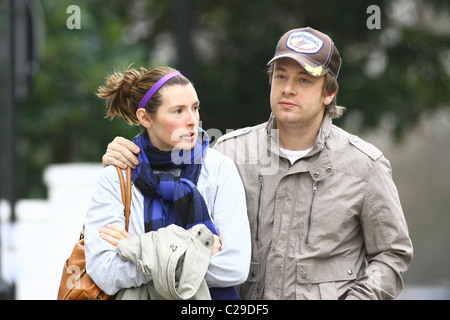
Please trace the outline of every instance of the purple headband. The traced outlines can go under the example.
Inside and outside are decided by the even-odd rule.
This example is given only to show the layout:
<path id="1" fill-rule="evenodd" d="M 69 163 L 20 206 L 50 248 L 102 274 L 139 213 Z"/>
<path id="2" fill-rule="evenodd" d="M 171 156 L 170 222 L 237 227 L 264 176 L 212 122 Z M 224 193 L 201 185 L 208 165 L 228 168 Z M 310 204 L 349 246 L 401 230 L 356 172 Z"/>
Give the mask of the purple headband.
<path id="1" fill-rule="evenodd" d="M 144 108 L 153 95 L 169 80 L 173 78 L 178 76 L 182 76 L 182 74 L 178 72 L 174 72 L 166 75 L 156 82 L 152 87 L 144 96 L 140 102 L 138 108 Z"/>

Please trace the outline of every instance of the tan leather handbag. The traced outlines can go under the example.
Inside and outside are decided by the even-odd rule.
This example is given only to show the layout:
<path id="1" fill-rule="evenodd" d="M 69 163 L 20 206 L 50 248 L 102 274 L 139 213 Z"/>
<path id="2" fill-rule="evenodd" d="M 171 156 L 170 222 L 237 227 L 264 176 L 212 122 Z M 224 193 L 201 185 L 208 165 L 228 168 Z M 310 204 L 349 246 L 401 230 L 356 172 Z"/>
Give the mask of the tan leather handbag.
<path id="1" fill-rule="evenodd" d="M 115 297 L 108 295 L 99 288 L 92 280 L 86 272 L 86 266 L 84 242 L 84 230 L 80 233 L 80 237 L 73 250 L 70 256 L 66 261 L 64 266 L 57 299 L 60 300 L 111 300 Z M 121 192 L 122 198 L 125 208 L 125 216 L 126 230 L 128 230 L 131 200 L 131 168 L 128 166 L 126 173 L 126 185 L 125 183 L 122 171 L 120 168 L 116 167 L 118 173 L 121 186 Z"/>

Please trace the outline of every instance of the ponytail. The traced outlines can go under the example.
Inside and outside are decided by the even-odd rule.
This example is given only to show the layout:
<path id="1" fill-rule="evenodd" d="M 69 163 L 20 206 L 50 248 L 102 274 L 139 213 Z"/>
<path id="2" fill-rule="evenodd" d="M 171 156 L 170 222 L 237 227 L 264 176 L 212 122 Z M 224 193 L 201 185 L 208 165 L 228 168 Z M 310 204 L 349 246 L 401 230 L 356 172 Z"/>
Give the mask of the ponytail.
<path id="1" fill-rule="evenodd" d="M 128 123 L 132 125 L 140 125 L 136 115 L 136 111 L 140 102 L 149 89 L 161 78 L 167 74 L 178 71 L 169 67 L 159 67 L 148 70 L 142 67 L 140 71 L 133 69 L 128 69 L 122 72 L 116 72 L 106 77 L 105 85 L 99 87 L 96 94 L 100 98 L 105 99 L 107 110 L 106 118 L 112 119 L 116 116 L 121 116 Z M 146 111 L 152 115 L 156 114 L 157 109 L 163 103 L 161 93 L 156 92 L 145 107 Z M 165 84 L 172 85 L 178 84 L 185 85 L 191 83 L 183 76 L 171 79 Z"/>

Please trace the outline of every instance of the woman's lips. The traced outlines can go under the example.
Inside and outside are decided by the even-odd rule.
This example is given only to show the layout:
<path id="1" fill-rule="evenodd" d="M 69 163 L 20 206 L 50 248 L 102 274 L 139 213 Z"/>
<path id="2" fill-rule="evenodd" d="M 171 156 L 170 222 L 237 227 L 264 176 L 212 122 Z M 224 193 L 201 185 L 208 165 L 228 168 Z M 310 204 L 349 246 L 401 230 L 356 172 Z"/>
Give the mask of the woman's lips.
<path id="1" fill-rule="evenodd" d="M 195 132 L 191 132 L 187 134 L 181 136 L 182 139 L 191 140 L 191 141 L 195 139 Z"/>

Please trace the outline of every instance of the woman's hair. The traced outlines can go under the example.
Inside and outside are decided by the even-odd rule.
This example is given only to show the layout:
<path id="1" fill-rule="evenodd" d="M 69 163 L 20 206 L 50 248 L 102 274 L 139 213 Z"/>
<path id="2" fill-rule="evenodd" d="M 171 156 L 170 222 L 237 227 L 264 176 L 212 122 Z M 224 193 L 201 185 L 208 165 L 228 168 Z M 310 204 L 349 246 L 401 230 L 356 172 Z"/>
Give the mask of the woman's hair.
<path id="1" fill-rule="evenodd" d="M 332 74 L 328 72 L 325 76 L 325 81 L 323 87 L 322 95 L 325 96 L 332 93 L 337 92 L 330 104 L 325 107 L 325 112 L 328 113 L 331 118 L 338 118 L 345 112 L 346 108 L 342 106 L 337 106 L 337 94 L 339 87 L 337 80 Z M 271 84 L 272 80 L 272 76 L 274 71 L 274 61 L 268 67 L 267 72 L 269 76 L 269 83 Z"/>
<path id="2" fill-rule="evenodd" d="M 118 115 L 125 119 L 126 123 L 140 125 L 136 116 L 136 112 L 139 104 L 144 96 L 156 82 L 166 75 L 173 72 L 177 72 L 177 70 L 166 66 L 158 67 L 148 70 L 143 67 L 139 70 L 127 68 L 124 72 L 116 72 L 106 77 L 105 85 L 98 87 L 97 96 L 106 100 L 107 111 L 106 118 L 112 119 Z M 155 115 L 159 107 L 163 102 L 162 96 L 159 89 L 146 104 L 145 109 L 151 116 Z M 162 86 L 183 85 L 191 84 L 189 80 L 183 76 L 173 77 Z"/>

